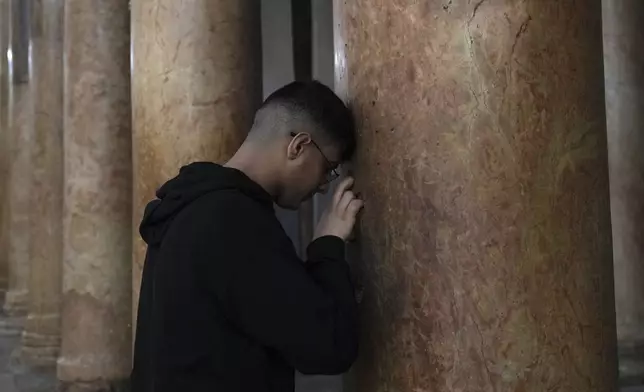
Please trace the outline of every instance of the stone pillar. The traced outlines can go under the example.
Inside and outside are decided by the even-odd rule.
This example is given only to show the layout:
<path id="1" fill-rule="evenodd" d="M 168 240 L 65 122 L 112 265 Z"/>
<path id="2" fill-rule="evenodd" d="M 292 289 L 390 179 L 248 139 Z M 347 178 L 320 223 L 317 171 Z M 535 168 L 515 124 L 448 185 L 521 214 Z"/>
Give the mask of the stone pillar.
<path id="1" fill-rule="evenodd" d="M 8 199 L 9 158 L 9 142 L 8 115 L 9 79 L 8 65 L 6 53 L 9 46 L 9 8 L 7 0 L 0 0 L 0 305 L 4 303 L 4 299 L 8 285 L 8 217 Z"/>
<path id="2" fill-rule="evenodd" d="M 362 307 L 364 330 L 361 357 L 356 367 L 356 391 L 557 391 L 608 392 L 616 390 L 615 316 L 602 57 L 601 1 L 496 0 L 490 1 L 336 0 L 341 45 L 336 48 L 338 72 L 359 123 L 359 150 L 357 156 L 357 188 L 367 200 L 361 226 L 362 261 L 358 265 L 365 286 Z"/>
<path id="3" fill-rule="evenodd" d="M 29 11 L 28 2 L 13 0 L 9 4 L 11 17 L 10 28 L 11 32 L 10 43 L 10 79 L 8 128 L 9 138 L 9 182 L 7 188 L 8 196 L 8 247 L 9 285 L 4 306 L 5 312 L 17 319 L 25 316 L 27 308 L 29 273 L 29 248 L 30 238 L 29 225 L 30 197 L 32 190 L 32 178 L 33 168 L 31 160 L 34 139 L 33 134 L 33 105 L 30 86 L 29 53 Z"/>
<path id="4" fill-rule="evenodd" d="M 644 38 L 644 2 L 637 0 L 604 0 L 604 50 L 608 136 L 611 188 L 611 204 L 615 274 L 615 285 L 620 377 L 622 383 L 644 384 L 644 185 L 644 78 L 644 54 L 641 49 Z"/>
<path id="5" fill-rule="evenodd" d="M 60 310 L 62 257 L 63 159 L 63 74 L 62 69 L 63 31 L 63 0 L 34 0 L 32 11 L 32 61 L 33 75 L 32 92 L 34 104 L 34 147 L 31 160 L 33 167 L 33 188 L 31 194 L 30 235 L 30 269 L 29 308 L 22 339 L 22 358 L 30 365 L 49 367 L 55 365 L 59 350 L 60 334 Z"/>
<path id="6" fill-rule="evenodd" d="M 61 352 L 58 364 L 58 375 L 63 391 L 91 391 L 120 390 L 129 375 L 131 366 L 131 128 L 129 58 L 129 0 L 65 0 L 64 87 L 64 159 L 65 181 L 64 206 L 64 245 L 62 339 Z"/>
<path id="7" fill-rule="evenodd" d="M 134 186 L 134 227 L 138 228 L 145 204 L 154 198 L 156 189 L 167 180 L 176 175 L 181 166 L 196 160 L 214 161 L 222 163 L 229 159 L 243 141 L 252 123 L 254 112 L 261 100 L 260 2 L 256 0 L 184 0 L 132 0 L 132 43 L 133 65 L 132 69 Z M 133 300 L 136 313 L 145 246 L 139 235 L 138 230 L 134 230 Z"/>

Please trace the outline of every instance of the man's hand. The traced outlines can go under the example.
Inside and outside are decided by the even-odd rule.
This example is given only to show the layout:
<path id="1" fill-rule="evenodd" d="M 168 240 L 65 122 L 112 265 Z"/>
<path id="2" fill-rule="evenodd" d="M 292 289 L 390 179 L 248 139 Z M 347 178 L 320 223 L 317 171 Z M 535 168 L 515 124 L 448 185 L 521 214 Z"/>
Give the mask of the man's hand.
<path id="1" fill-rule="evenodd" d="M 350 236 L 356 221 L 356 216 L 365 203 L 357 197 L 351 189 L 354 182 L 353 178 L 347 176 L 338 186 L 336 190 L 331 204 L 327 209 L 319 222 L 315 231 L 314 239 L 321 237 L 330 235 L 339 237 L 346 241 Z"/>

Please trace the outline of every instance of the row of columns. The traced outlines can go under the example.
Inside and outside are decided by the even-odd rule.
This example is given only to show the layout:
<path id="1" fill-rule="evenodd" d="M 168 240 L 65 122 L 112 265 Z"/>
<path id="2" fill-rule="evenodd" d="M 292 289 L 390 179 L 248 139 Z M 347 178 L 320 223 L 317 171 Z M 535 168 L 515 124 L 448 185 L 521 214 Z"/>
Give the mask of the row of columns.
<path id="1" fill-rule="evenodd" d="M 361 223 L 357 276 L 364 288 L 362 355 L 351 376 L 356 391 L 419 390 L 527 390 L 613 391 L 616 383 L 615 319 L 602 43 L 601 0 L 545 3 L 541 0 L 482 2 L 335 0 L 337 91 L 353 105 L 359 126 L 359 149 L 356 160 L 358 186 L 369 202 Z M 0 271 L 9 271 L 4 310 L 14 321 L 2 326 L 6 333 L 24 326 L 20 356 L 33 366 L 55 366 L 64 391 L 115 389 L 128 377 L 131 361 L 131 333 L 144 250 L 136 229 L 144 203 L 154 197 L 154 190 L 182 165 L 194 160 L 225 161 L 242 141 L 261 96 L 260 70 L 259 1 L 141 0 L 126 1 L 46 0 L 1 0 L 0 42 L 3 46 L 0 147 L 2 221 Z M 609 135 L 620 349 L 636 365 L 642 363 L 642 255 L 635 214 L 643 208 L 641 148 L 642 56 L 636 49 L 638 22 L 644 21 L 644 11 L 638 1 L 607 0 L 604 7 Z"/>
<path id="2" fill-rule="evenodd" d="M 74 391 L 122 390 L 131 369 L 132 312 L 137 300 L 143 249 L 133 222 L 138 222 L 144 204 L 153 198 L 155 189 L 182 165 L 194 160 L 222 161 L 231 156 L 242 141 L 261 98 L 260 31 L 247 26 L 259 26 L 259 3 L 255 1 L 216 2 L 137 1 L 129 1 L 41 0 L 3 0 L 1 11 L 4 42 L 3 70 L 2 142 L 2 218 L 0 272 L 8 271 L 5 313 L 0 334 L 22 333 L 22 341 L 18 357 L 24 365 L 39 369 L 56 367 L 61 390 Z M 157 29 L 159 23 L 168 28 Z"/>

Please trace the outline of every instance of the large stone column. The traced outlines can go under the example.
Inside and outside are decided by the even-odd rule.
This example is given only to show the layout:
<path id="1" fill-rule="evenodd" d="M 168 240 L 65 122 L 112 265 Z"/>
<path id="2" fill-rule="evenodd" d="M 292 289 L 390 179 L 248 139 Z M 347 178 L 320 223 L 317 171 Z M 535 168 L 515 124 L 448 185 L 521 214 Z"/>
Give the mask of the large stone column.
<path id="1" fill-rule="evenodd" d="M 65 166 L 63 302 L 61 354 L 58 363 L 58 375 L 64 391 L 93 391 L 120 390 L 129 375 L 131 366 L 131 127 L 129 61 L 129 2 L 125 0 L 65 0 L 64 58 L 65 76 L 64 122 Z"/>
<path id="2" fill-rule="evenodd" d="M 134 150 L 134 227 L 138 228 L 145 204 L 154 198 L 156 189 L 167 180 L 176 175 L 180 166 L 198 160 L 225 162 L 238 148 L 252 124 L 252 119 L 261 97 L 260 2 L 256 0 L 184 0 L 132 0 L 132 48 L 133 58 L 132 79 Z M 136 229 L 134 232 L 133 300 L 136 313 L 145 246 Z"/>
<path id="3" fill-rule="evenodd" d="M 9 109 L 8 125 L 9 141 L 9 182 L 7 187 L 8 197 L 8 247 L 9 285 L 3 309 L 16 320 L 26 315 L 27 306 L 29 273 L 29 249 L 30 237 L 29 218 L 33 168 L 31 160 L 31 152 L 33 148 L 33 105 L 30 85 L 29 58 L 30 54 L 29 12 L 28 2 L 13 0 L 9 4 L 11 19 L 10 58 Z"/>
<path id="4" fill-rule="evenodd" d="M 611 187 L 611 210 L 612 216 L 618 346 L 619 350 L 620 376 L 622 383 L 644 384 L 644 152 L 644 54 L 641 49 L 644 38 L 644 2 L 637 0 L 604 0 L 604 50 L 608 135 Z"/>
<path id="5" fill-rule="evenodd" d="M 49 367 L 55 365 L 60 346 L 60 313 L 62 256 L 63 162 L 63 71 L 62 66 L 63 34 L 63 0 L 34 0 L 32 11 L 32 59 L 33 77 L 32 90 L 34 105 L 34 147 L 31 160 L 33 167 L 33 188 L 31 193 L 30 236 L 30 278 L 28 314 L 22 339 L 22 358 L 30 365 Z"/>
<path id="6" fill-rule="evenodd" d="M 523 391 L 610 392 L 616 388 L 615 323 L 602 58 L 601 1 L 496 0 L 492 1 L 337 0 L 336 5 L 339 25 L 338 74 L 359 122 L 359 149 L 357 157 L 357 187 L 367 201 L 361 224 L 362 274 L 364 284 L 362 353 L 356 369 L 356 391 Z"/>

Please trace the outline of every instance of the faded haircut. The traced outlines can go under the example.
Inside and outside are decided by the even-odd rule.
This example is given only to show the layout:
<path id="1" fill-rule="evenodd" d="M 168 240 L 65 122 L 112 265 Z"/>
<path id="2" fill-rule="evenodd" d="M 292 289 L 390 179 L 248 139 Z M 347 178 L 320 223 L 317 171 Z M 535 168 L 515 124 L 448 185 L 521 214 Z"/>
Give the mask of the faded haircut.
<path id="1" fill-rule="evenodd" d="M 297 127 L 304 124 L 313 125 L 314 136 L 323 143 L 331 144 L 340 148 L 342 152 L 341 159 L 344 161 L 350 159 L 354 152 L 356 145 L 355 127 L 353 117 L 350 110 L 332 90 L 318 81 L 309 81 L 305 82 L 293 82 L 273 92 L 264 102 L 256 114 L 255 121 L 250 136 L 261 137 L 272 136 L 277 132 Z"/>

